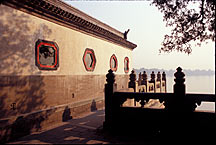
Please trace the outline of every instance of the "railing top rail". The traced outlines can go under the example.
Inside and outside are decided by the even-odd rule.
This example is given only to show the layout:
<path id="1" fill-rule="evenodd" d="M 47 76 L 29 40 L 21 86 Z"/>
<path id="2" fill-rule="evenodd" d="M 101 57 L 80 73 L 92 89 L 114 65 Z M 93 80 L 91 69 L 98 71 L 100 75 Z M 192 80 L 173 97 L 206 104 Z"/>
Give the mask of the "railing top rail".
<path id="1" fill-rule="evenodd" d="M 114 92 L 115 97 L 116 96 L 120 96 L 124 98 L 130 98 L 128 99 L 138 98 L 142 97 L 146 99 L 161 99 L 163 100 L 170 97 L 174 97 L 174 93 L 154 93 L 138 92 Z M 185 97 L 192 100 L 196 101 L 200 101 L 215 102 L 216 98 L 215 99 L 215 94 L 194 94 L 188 93 L 190 94 L 186 94 Z"/>
<path id="2" fill-rule="evenodd" d="M 115 97 L 116 96 L 120 96 L 122 97 L 131 99 L 139 97 L 143 97 L 147 99 L 161 99 L 172 96 L 174 94 L 172 93 L 153 93 L 137 92 L 114 92 Z"/>
<path id="3" fill-rule="evenodd" d="M 215 94 L 206 94 L 194 93 L 188 93 L 185 95 L 196 96 L 208 96 L 215 97 Z"/>
<path id="4" fill-rule="evenodd" d="M 193 100 L 199 101 L 214 102 L 216 101 L 216 99 L 215 94 L 197 94 L 187 93 L 186 96 L 186 98 L 189 98 Z"/>

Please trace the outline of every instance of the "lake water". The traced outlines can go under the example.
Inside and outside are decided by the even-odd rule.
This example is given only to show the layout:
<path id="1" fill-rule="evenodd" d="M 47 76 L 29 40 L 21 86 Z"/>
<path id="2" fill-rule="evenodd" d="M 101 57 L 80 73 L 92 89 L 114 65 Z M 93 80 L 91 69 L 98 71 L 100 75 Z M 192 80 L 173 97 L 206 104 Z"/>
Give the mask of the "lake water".
<path id="1" fill-rule="evenodd" d="M 207 94 L 215 94 L 215 75 L 211 75 L 213 76 L 187 76 L 185 77 L 186 93 L 190 93 Z M 201 105 L 196 108 L 196 110 L 210 111 L 214 111 L 215 113 L 215 103 L 203 102 L 202 101 Z M 167 92 L 173 92 L 174 78 L 175 77 L 167 77 Z"/>

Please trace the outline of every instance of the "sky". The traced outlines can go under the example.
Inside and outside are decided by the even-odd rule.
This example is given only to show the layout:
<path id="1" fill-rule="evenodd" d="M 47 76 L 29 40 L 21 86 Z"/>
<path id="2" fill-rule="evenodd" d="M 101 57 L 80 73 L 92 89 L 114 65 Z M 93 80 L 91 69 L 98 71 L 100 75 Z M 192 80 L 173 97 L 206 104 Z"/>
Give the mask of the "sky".
<path id="1" fill-rule="evenodd" d="M 192 45 L 192 54 L 189 55 L 187 54 L 174 51 L 170 53 L 159 53 L 159 50 L 162 46 L 162 42 L 165 34 L 170 34 L 171 28 L 164 26 L 167 24 L 163 20 L 163 15 L 154 5 L 150 5 L 151 1 L 84 1 L 81 0 L 77 1 L 64 1 L 67 3 L 91 16 L 116 29 L 120 31 L 120 32 L 124 32 L 128 29 L 130 29 L 127 40 L 138 45 L 132 52 L 133 56 L 132 64 L 133 68 L 138 69 L 143 67 L 148 69 L 153 68 L 165 69 L 169 70 L 171 69 L 175 69 L 180 66 L 184 69 L 202 69 L 209 70 L 207 69 L 215 70 L 215 43 L 211 42 L 206 43 L 208 44 L 203 43 L 201 47 Z"/>

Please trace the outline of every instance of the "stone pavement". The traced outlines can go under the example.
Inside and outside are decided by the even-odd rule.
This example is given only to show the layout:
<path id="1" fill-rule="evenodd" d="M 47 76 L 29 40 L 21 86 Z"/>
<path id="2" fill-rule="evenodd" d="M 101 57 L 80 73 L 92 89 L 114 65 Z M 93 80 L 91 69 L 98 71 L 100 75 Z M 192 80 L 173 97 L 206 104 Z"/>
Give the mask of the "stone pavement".
<path id="1" fill-rule="evenodd" d="M 11 144 L 94 144 L 98 143 L 102 144 L 109 143 L 109 142 L 97 133 L 98 127 L 99 129 L 102 125 L 104 120 L 104 110 L 98 110 L 98 111 L 85 114 L 69 121 L 60 123 L 45 129 L 45 130 L 39 132 L 35 132 L 30 135 L 21 138 L 15 141 L 8 143 Z"/>
<path id="2" fill-rule="evenodd" d="M 54 126 L 47 128 L 44 130 L 39 132 L 35 132 L 27 136 L 18 139 L 18 140 L 8 143 L 9 144 L 112 144 L 127 143 L 132 144 L 136 143 L 155 144 L 155 139 L 150 138 L 144 140 L 146 141 L 142 142 L 132 140 L 128 140 L 128 138 L 112 135 L 108 133 L 105 133 L 102 129 L 103 122 L 105 117 L 104 110 L 97 110 L 97 111 L 86 114 L 83 115 L 79 117 L 66 122 L 59 123 Z"/>

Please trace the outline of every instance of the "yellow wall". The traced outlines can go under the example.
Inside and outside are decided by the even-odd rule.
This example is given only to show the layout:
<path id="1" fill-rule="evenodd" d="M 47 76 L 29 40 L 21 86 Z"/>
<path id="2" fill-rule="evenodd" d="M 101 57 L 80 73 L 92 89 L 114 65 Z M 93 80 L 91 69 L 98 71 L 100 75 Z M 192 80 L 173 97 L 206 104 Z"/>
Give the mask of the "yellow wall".
<path id="1" fill-rule="evenodd" d="M 31 15 L 4 5 L 0 5 L 0 35 L 1 33 L 0 42 L 0 75 L 78 75 L 88 75 L 92 74 L 96 75 L 101 74 L 106 74 L 110 68 L 110 58 L 114 53 L 118 60 L 118 69 L 116 74 L 125 74 L 124 69 L 124 58 L 127 56 L 130 62 L 129 69 L 130 67 L 129 73 L 132 68 L 132 50 L 98 38 L 76 31 L 54 23 Z M 39 70 L 35 64 L 35 44 L 38 39 L 42 39 L 50 41 L 55 41 L 59 47 L 59 51 L 60 55 L 59 60 L 59 68 L 55 71 L 51 71 Z M 83 55 L 86 48 L 94 49 L 94 52 L 96 56 L 96 66 L 94 72 L 87 72 L 84 66 L 83 61 Z"/>

